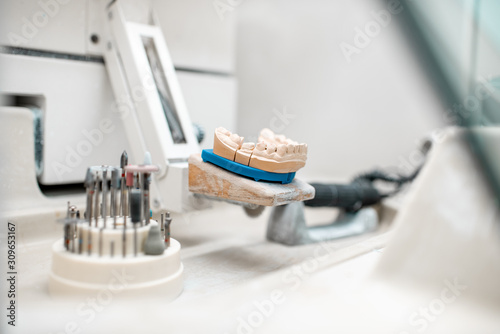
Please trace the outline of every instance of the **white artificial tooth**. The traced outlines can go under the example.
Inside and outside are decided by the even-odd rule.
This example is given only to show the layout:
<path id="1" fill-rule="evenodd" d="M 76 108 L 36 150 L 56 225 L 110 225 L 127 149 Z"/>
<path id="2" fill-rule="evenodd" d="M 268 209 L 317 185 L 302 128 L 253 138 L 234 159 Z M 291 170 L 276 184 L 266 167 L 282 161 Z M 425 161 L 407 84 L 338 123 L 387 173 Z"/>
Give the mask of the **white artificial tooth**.
<path id="1" fill-rule="evenodd" d="M 251 150 L 253 150 L 255 147 L 255 143 L 251 142 L 246 142 L 248 143 L 243 143 L 242 145 L 242 149 Z"/>
<path id="2" fill-rule="evenodd" d="M 278 145 L 277 150 L 277 154 L 282 157 L 283 156 L 285 155 L 287 150 L 287 146 L 283 144 L 279 144 L 281 145 Z"/>
<path id="3" fill-rule="evenodd" d="M 267 152 L 268 154 L 272 154 L 272 153 L 276 152 L 277 147 L 276 146 L 275 144 L 269 144 L 267 147 Z"/>
<path id="4" fill-rule="evenodd" d="M 306 154 L 307 154 L 308 150 L 308 145 L 306 144 L 302 144 L 303 146 L 303 153 Z"/>
<path id="5" fill-rule="evenodd" d="M 230 137 L 230 139 L 234 142 L 238 144 L 240 143 L 241 137 L 236 134 L 231 134 Z"/>
<path id="6" fill-rule="evenodd" d="M 255 148 L 256 150 L 260 151 L 264 151 L 266 149 L 266 145 L 264 141 L 263 143 L 262 141 L 258 143 L 257 144 Z"/>
<path id="7" fill-rule="evenodd" d="M 291 144 L 288 144 L 287 147 L 287 153 L 290 154 L 294 154 L 295 152 L 295 145 Z"/>
<path id="8" fill-rule="evenodd" d="M 300 155 L 301 154 L 306 154 L 307 150 L 307 148 L 306 144 L 301 144 L 299 145 L 298 146 Z"/>
<path id="9" fill-rule="evenodd" d="M 232 133 L 228 130 L 222 127 L 218 127 L 216 130 L 216 132 L 218 132 L 227 136 L 230 136 L 231 134 Z"/>
<path id="10" fill-rule="evenodd" d="M 239 148 L 239 145 L 232 140 L 229 138 L 231 137 L 223 136 L 222 135 L 221 139 L 224 143 L 231 147 L 235 148 Z"/>

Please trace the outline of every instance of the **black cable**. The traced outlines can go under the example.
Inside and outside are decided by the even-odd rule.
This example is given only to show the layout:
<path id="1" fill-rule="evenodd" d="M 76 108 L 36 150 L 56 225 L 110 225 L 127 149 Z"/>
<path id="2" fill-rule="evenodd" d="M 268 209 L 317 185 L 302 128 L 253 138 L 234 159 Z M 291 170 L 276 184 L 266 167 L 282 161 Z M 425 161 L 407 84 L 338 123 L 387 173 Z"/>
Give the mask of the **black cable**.
<path id="1" fill-rule="evenodd" d="M 310 183 L 315 189 L 316 193 L 315 198 L 311 200 L 305 201 L 305 205 L 311 207 L 337 207 L 352 212 L 356 211 L 365 206 L 376 204 L 386 197 L 392 196 L 401 190 L 402 186 L 407 183 L 413 181 L 418 174 L 421 168 L 419 167 L 411 174 L 407 176 L 402 175 L 392 176 L 385 172 L 379 170 L 375 170 L 356 176 L 350 184 L 334 184 Z M 374 181 L 382 181 L 394 184 L 395 188 L 393 191 L 385 193 L 380 192 L 374 185 Z"/>

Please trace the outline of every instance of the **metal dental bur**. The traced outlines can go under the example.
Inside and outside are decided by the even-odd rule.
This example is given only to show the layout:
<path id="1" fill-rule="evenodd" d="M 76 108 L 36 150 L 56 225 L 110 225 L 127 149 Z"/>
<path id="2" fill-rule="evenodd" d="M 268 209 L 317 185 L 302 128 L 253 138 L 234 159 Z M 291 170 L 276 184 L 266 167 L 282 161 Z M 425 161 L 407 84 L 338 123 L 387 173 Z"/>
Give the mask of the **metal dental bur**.
<path id="1" fill-rule="evenodd" d="M 108 166 L 103 165 L 102 168 L 103 177 L 102 180 L 102 214 L 101 212 L 103 219 L 103 228 L 106 228 L 107 222 L 107 206 L 108 208 L 107 201 L 108 189 L 107 174 Z"/>
<path id="2" fill-rule="evenodd" d="M 121 156 L 120 164 L 121 170 L 121 192 L 120 205 L 121 211 L 123 218 L 123 225 L 122 248 L 122 253 L 123 257 L 126 257 L 126 228 L 127 222 L 128 208 L 127 204 L 128 198 L 126 191 L 126 174 L 125 167 L 128 163 L 128 156 L 125 150 Z"/>
<path id="3" fill-rule="evenodd" d="M 80 227 L 78 227 L 80 222 L 80 211 L 78 210 L 76 214 L 76 217 L 78 221 L 77 226 L 77 231 L 76 233 L 78 237 L 78 254 L 80 254 L 82 253 L 83 241 L 83 237 L 81 225 Z"/>
<path id="4" fill-rule="evenodd" d="M 113 223 L 113 228 L 116 229 L 117 219 L 118 214 L 117 209 L 116 191 L 120 189 L 120 178 L 119 169 L 117 168 L 113 168 L 111 174 L 111 217 L 112 215 L 114 220 Z"/>
<path id="5" fill-rule="evenodd" d="M 116 172 L 117 174 L 116 167 L 111 167 L 110 186 L 110 217 L 114 217 L 116 212 L 115 209 L 116 209 L 115 204 L 116 203 L 115 192 L 114 182 L 113 178 L 116 177 Z"/>
<path id="6" fill-rule="evenodd" d="M 126 257 L 126 225 L 127 223 L 126 216 L 123 216 L 123 225 L 122 244 L 122 253 L 123 257 Z M 121 182 L 122 190 L 124 186 L 124 179 L 122 176 Z M 123 196 L 122 199 L 124 198 Z M 123 171 L 122 173 L 124 173 Z"/>
<path id="7" fill-rule="evenodd" d="M 165 233 L 164 226 L 164 215 L 162 212 L 160 222 L 161 229 L 161 233 L 164 240 Z"/>
<path id="8" fill-rule="evenodd" d="M 168 212 L 166 213 L 165 224 L 165 244 L 167 249 L 170 245 L 170 225 L 172 221 L 172 219 L 170 216 L 170 212 Z"/>
<path id="9" fill-rule="evenodd" d="M 63 243 L 64 247 L 68 252 L 69 250 L 69 237 L 70 231 L 69 233 L 70 227 L 70 225 L 67 221 L 64 225 L 63 229 L 64 233 Z"/>
<path id="10" fill-rule="evenodd" d="M 96 173 L 95 186 L 95 208 L 94 206 L 95 213 L 94 211 L 95 219 L 95 227 L 98 227 L 99 212 L 100 210 L 99 196 L 100 180 L 98 172 Z"/>
<path id="11" fill-rule="evenodd" d="M 143 202 L 144 194 L 142 190 L 141 179 L 143 179 L 143 173 L 134 171 L 133 186 L 133 188 L 141 190 L 141 207 Z M 144 224 L 145 219 L 143 210 L 141 208 L 140 218 L 140 223 L 141 227 L 145 225 Z"/>
<path id="12" fill-rule="evenodd" d="M 63 246 L 66 251 L 73 253 L 75 253 L 76 241 L 77 243 L 76 237 L 76 233 L 77 229 L 76 225 L 79 221 L 79 214 L 77 218 L 77 207 L 73 205 L 72 206 L 68 200 L 67 205 L 67 213 L 65 217 L 56 221 L 63 223 L 63 230 L 64 234 L 63 239 Z"/>
<path id="13" fill-rule="evenodd" d="M 92 199 L 94 192 L 93 185 L 94 187 L 94 180 L 91 168 L 88 168 L 84 184 L 87 190 L 87 194 L 86 213 L 86 218 L 88 219 L 89 225 L 90 227 L 91 225 L 92 213 Z"/>
<path id="14" fill-rule="evenodd" d="M 100 209 L 99 195 L 100 185 L 100 178 L 98 172 L 96 172 L 95 189 L 95 205 L 94 209 L 95 221 L 95 227 L 97 228 L 99 227 L 98 224 Z M 89 256 L 90 254 L 90 249 L 89 251 Z M 89 232 L 90 234 L 90 229 Z M 100 244 L 99 242 L 98 245 Z"/>
<path id="15" fill-rule="evenodd" d="M 121 183 L 122 188 L 123 190 L 126 185 L 127 189 L 128 197 L 130 197 L 131 186 L 133 185 L 133 172 L 127 171 L 126 173 L 125 168 L 123 168 L 122 172 L 123 178 L 122 176 Z M 126 201 L 125 203 L 125 213 L 123 217 L 124 219 L 123 234 L 122 238 L 123 256 L 124 258 L 126 255 L 126 230 L 127 220 L 126 218 L 128 214 L 128 206 Z M 122 197 L 123 200 L 127 201 L 128 200 L 127 196 Z"/>
<path id="16" fill-rule="evenodd" d="M 150 175 L 152 175 L 148 172 L 145 172 L 141 175 L 143 175 L 143 185 L 142 183 L 143 191 L 143 204 L 144 214 L 145 224 L 149 226 L 150 220 L 150 202 L 149 193 Z M 144 161 L 144 165 L 148 166 L 152 164 L 152 162 L 151 155 L 149 151 L 145 152 Z"/>
<path id="17" fill-rule="evenodd" d="M 70 219 L 70 227 L 69 231 L 70 235 L 71 251 L 73 253 L 75 253 L 75 239 L 76 221 L 77 207 L 73 205 L 72 204 L 69 208 Z"/>
<path id="18" fill-rule="evenodd" d="M 128 163 L 128 156 L 126 151 L 123 151 L 120 161 L 121 173 L 121 191 L 120 206 L 120 210 L 123 217 L 125 217 L 128 215 L 126 203 L 127 203 L 127 197 L 125 191 L 126 184 L 125 175 L 125 167 Z"/>
<path id="19" fill-rule="evenodd" d="M 133 224 L 134 228 L 134 256 L 137 256 L 138 250 L 137 229 L 137 225 L 140 223 L 141 219 L 141 193 L 140 189 L 132 189 L 131 192 L 130 202 L 131 216 L 131 220 Z"/>
<path id="20" fill-rule="evenodd" d="M 126 223 L 124 222 L 123 230 L 122 241 L 122 256 L 125 257 L 126 257 Z"/>
<path id="21" fill-rule="evenodd" d="M 87 247 L 88 255 L 92 254 L 91 253 L 91 227 L 93 212 L 93 197 L 95 189 L 94 175 L 93 174 L 91 168 L 88 168 L 86 177 L 84 182 L 87 189 L 87 198 L 86 217 L 88 220 L 88 234 Z"/>
<path id="22" fill-rule="evenodd" d="M 142 190 L 141 195 L 141 202 L 143 206 L 141 213 L 141 218 L 140 220 L 141 226 L 149 224 L 151 218 L 150 203 L 149 188 L 150 182 L 150 178 L 151 174 L 159 171 L 159 167 L 151 164 L 151 159 L 149 153 L 147 153 L 145 158 L 145 162 L 150 164 L 136 165 L 130 165 L 126 166 L 127 178 L 127 186 L 129 189 L 132 187 Z"/>
<path id="23" fill-rule="evenodd" d="M 63 244 L 65 249 L 68 250 L 69 250 L 69 244 L 70 226 L 69 222 L 70 216 L 70 203 L 68 200 L 67 205 L 67 213 L 65 221 L 63 231 L 64 229 L 64 233 Z"/>
<path id="24" fill-rule="evenodd" d="M 147 217 L 148 215 L 145 210 L 146 204 L 146 198 L 147 194 L 145 192 L 146 182 L 147 184 L 145 173 L 137 173 L 137 181 L 136 188 L 140 189 L 141 191 L 141 202 L 142 206 L 141 217 L 141 226 L 147 225 Z"/>
<path id="25" fill-rule="evenodd" d="M 106 227 L 107 223 L 107 194 L 108 190 L 107 177 L 107 171 L 108 167 L 104 165 L 102 167 L 102 210 L 101 214 L 103 219 L 103 226 L 100 227 L 99 232 L 99 256 L 102 256 L 103 248 L 103 231 Z"/>
<path id="26" fill-rule="evenodd" d="M 83 248 L 83 233 L 82 228 L 79 228 L 78 231 L 78 238 L 79 242 L 78 247 L 78 254 L 82 254 Z"/>
<path id="27" fill-rule="evenodd" d="M 128 195 L 128 202 L 129 202 L 126 209 L 126 214 L 123 216 L 126 216 L 130 214 L 131 212 L 129 207 L 130 205 L 130 201 L 131 191 L 134 185 L 134 172 L 132 171 L 127 170 L 126 177 L 126 183 Z"/>
<path id="28" fill-rule="evenodd" d="M 126 175 L 126 185 L 128 189 L 129 193 L 130 214 L 132 222 L 134 226 L 135 242 L 134 247 L 135 255 L 137 255 L 137 224 L 142 223 L 142 216 L 144 215 L 144 211 L 141 207 L 143 202 L 143 196 L 137 176 L 139 174 L 158 172 L 159 169 L 158 166 L 148 165 L 139 165 L 141 166 L 133 165 L 129 165 L 125 167 Z M 134 198 L 134 202 L 132 205 L 132 198 Z M 135 187 L 140 188 L 135 190 Z"/>

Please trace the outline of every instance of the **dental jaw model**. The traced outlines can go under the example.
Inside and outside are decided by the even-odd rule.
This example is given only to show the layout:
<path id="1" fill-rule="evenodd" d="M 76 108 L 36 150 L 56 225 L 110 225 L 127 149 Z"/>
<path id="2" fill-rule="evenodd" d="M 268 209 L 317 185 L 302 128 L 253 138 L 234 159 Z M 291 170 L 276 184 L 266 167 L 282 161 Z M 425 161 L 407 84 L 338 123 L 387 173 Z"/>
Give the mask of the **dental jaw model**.
<path id="1" fill-rule="evenodd" d="M 215 130 L 214 139 L 214 146 L 213 150 L 203 150 L 201 156 L 203 162 L 208 162 L 234 173 L 259 181 L 278 182 L 285 184 L 291 183 L 295 176 L 295 172 L 304 166 L 307 158 L 307 145 L 298 143 L 289 139 L 282 135 L 275 135 L 270 129 L 263 129 L 260 134 L 259 141 L 256 145 L 250 142 L 245 143 L 244 138 L 232 133 L 224 128 L 220 127 Z"/>
<path id="2" fill-rule="evenodd" d="M 293 173 L 305 166 L 307 155 L 307 144 L 300 144 L 282 135 L 277 135 L 272 131 L 268 129 L 263 129 L 260 134 L 259 141 L 256 145 L 250 142 L 248 143 L 243 142 L 244 138 L 232 133 L 224 128 L 220 127 L 215 130 L 213 153 L 219 156 L 234 162 L 260 170 L 273 173 Z"/>
<path id="3" fill-rule="evenodd" d="M 315 191 L 313 187 L 295 177 L 296 171 L 305 165 L 307 157 L 307 145 L 298 143 L 280 135 L 275 135 L 271 130 L 265 129 L 261 131 L 257 144 L 246 142 L 239 136 L 223 128 L 216 128 L 213 149 L 205 149 L 199 154 L 192 154 L 189 159 L 189 191 L 203 197 L 217 199 L 244 206 L 247 213 L 255 209 L 260 210 L 261 206 L 281 206 L 314 198 Z"/>

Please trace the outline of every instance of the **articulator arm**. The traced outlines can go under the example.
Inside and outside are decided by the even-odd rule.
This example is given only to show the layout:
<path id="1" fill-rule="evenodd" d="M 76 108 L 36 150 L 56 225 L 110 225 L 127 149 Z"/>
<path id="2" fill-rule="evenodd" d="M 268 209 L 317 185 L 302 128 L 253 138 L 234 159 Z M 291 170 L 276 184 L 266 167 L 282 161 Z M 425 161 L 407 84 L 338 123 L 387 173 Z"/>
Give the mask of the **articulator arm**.
<path id="1" fill-rule="evenodd" d="M 127 21 L 121 6 L 121 0 L 111 2 L 106 9 L 105 22 L 106 39 L 105 62 L 115 96 L 116 108 L 122 119 L 132 152 L 129 152 L 132 161 L 141 159 L 146 151 L 150 151 L 154 164 L 160 167 L 159 173 L 153 178 L 151 188 L 152 207 L 156 210 L 168 210 L 181 212 L 189 209 L 191 197 L 187 189 L 187 158 L 193 153 L 199 152 L 199 148 L 169 53 L 162 32 L 153 15 L 151 15 L 150 24 L 143 24 Z"/>

